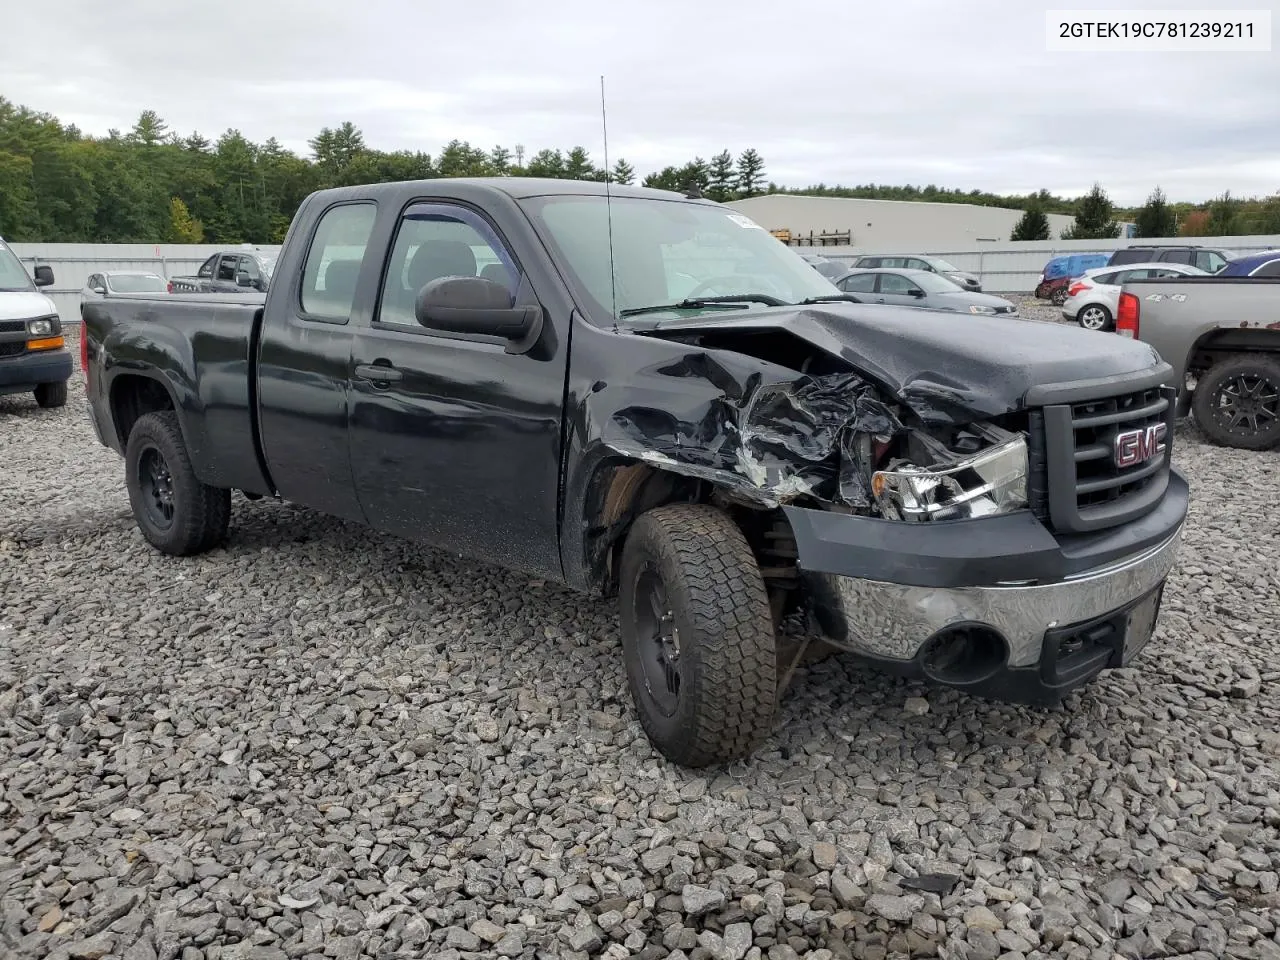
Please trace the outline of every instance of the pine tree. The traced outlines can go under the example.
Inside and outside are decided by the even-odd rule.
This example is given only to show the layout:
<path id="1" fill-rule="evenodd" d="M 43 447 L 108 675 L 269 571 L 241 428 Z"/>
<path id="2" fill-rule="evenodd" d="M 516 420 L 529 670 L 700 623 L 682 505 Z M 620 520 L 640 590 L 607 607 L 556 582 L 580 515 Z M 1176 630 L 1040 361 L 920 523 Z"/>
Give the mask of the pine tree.
<path id="1" fill-rule="evenodd" d="M 733 158 L 727 149 L 712 157 L 708 172 L 709 176 L 706 193 L 709 198 L 718 202 L 723 202 L 733 199 L 737 181 Z"/>
<path id="2" fill-rule="evenodd" d="M 1090 191 L 1078 203 L 1073 226 L 1062 233 L 1061 239 L 1112 239 L 1118 237 L 1120 232 L 1119 224 L 1112 217 L 1113 205 L 1099 184 L 1095 183 Z"/>
<path id="3" fill-rule="evenodd" d="M 1047 216 L 1038 203 L 1032 203 L 1026 210 L 1015 226 L 1010 237 L 1011 241 L 1025 241 L 1046 240 L 1050 239 L 1050 226 Z"/>
<path id="4" fill-rule="evenodd" d="M 1227 190 L 1221 197 L 1217 198 L 1210 203 L 1208 210 L 1209 216 L 1207 226 L 1209 236 L 1231 236 L 1236 234 L 1238 228 L 1237 223 L 1240 206 L 1240 202 L 1232 198 Z"/>
<path id="5" fill-rule="evenodd" d="M 764 168 L 764 162 L 760 156 L 754 148 L 748 148 L 739 156 L 737 164 L 737 185 L 739 195 L 744 198 L 750 197 L 760 194 L 765 181 Z"/>
<path id="6" fill-rule="evenodd" d="M 1136 231 L 1135 236 L 1139 238 L 1172 237 L 1176 232 L 1176 216 L 1158 185 L 1148 198 L 1145 204 L 1138 212 L 1135 218 Z"/>
<path id="7" fill-rule="evenodd" d="M 564 177 L 573 180 L 593 180 L 595 169 L 585 148 L 576 145 L 567 155 L 565 161 Z"/>
<path id="8" fill-rule="evenodd" d="M 619 159 L 614 165 L 610 174 L 610 181 L 617 184 L 625 186 L 633 184 L 635 173 L 634 168 L 624 159 Z"/>

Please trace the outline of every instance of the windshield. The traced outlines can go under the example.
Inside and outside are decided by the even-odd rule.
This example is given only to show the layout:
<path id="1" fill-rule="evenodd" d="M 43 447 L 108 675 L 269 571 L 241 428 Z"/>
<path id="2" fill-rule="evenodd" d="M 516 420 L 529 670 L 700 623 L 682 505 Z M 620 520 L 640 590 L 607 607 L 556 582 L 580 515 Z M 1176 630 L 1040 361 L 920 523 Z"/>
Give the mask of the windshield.
<path id="1" fill-rule="evenodd" d="M 913 275 L 910 279 L 929 293 L 953 293 L 963 288 L 947 278 L 936 274 L 922 272 L 920 275 Z"/>
<path id="2" fill-rule="evenodd" d="M 125 275 L 112 275 L 108 277 L 108 285 L 113 292 L 124 293 L 163 292 L 167 290 L 167 282 L 158 275 L 123 274 Z"/>
<path id="3" fill-rule="evenodd" d="M 0 291 L 10 292 L 17 291 L 29 291 L 34 289 L 33 283 L 19 260 L 6 245 L 0 243 Z"/>
<path id="4" fill-rule="evenodd" d="M 947 272 L 962 272 L 955 266 L 949 262 L 943 259 L 935 257 L 922 258 L 936 269 Z"/>
<path id="5" fill-rule="evenodd" d="M 678 303 L 686 298 L 727 297 L 739 294 L 762 294 L 792 303 L 811 297 L 839 295 L 839 290 L 800 256 L 750 220 L 719 205 L 628 197 L 612 199 L 612 244 L 616 290 L 616 314 L 610 278 L 610 212 L 604 196 L 561 196 L 532 198 L 522 203 L 540 232 L 557 253 L 578 293 L 590 300 L 590 313 L 609 319 L 629 310 Z"/>

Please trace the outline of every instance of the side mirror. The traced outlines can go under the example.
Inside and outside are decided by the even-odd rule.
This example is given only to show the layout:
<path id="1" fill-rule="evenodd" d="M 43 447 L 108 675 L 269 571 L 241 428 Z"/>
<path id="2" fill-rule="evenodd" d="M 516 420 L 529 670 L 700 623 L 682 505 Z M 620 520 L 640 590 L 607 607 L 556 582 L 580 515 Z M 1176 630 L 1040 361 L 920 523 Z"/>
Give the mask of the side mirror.
<path id="1" fill-rule="evenodd" d="M 910 295 L 917 298 L 924 298 L 926 295 L 925 291 L 922 288 L 914 287 L 910 291 Z"/>
<path id="2" fill-rule="evenodd" d="M 53 285 L 55 281 L 53 272 L 51 267 L 47 265 L 37 265 L 34 269 L 34 281 L 36 286 L 41 287 L 49 286 Z"/>
<path id="3" fill-rule="evenodd" d="M 100 285 L 95 285 L 90 288 L 94 293 L 101 295 L 106 295 L 107 292 L 105 287 Z"/>
<path id="4" fill-rule="evenodd" d="M 540 336 L 543 324 L 543 314 L 540 307 L 511 306 L 512 294 L 504 284 L 476 276 L 440 277 L 421 288 L 415 302 L 415 317 L 423 327 L 444 332 L 498 337 L 508 340 L 506 353 L 523 353 L 532 348 Z"/>
<path id="5" fill-rule="evenodd" d="M 253 285 L 253 281 L 249 274 L 245 271 L 241 270 L 236 272 L 235 277 L 235 282 L 238 287 L 249 287 Z"/>

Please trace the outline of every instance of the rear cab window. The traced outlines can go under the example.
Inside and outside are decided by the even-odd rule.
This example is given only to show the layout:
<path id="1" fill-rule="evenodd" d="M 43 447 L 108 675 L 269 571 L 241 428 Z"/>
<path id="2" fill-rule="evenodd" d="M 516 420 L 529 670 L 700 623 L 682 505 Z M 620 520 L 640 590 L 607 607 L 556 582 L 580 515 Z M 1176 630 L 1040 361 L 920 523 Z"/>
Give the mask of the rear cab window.
<path id="1" fill-rule="evenodd" d="M 355 296 L 357 281 L 376 218 L 376 206 L 371 200 L 337 204 L 325 211 L 319 219 L 309 246 L 303 268 L 299 294 L 301 311 L 305 319 L 344 323 L 349 320 Z"/>

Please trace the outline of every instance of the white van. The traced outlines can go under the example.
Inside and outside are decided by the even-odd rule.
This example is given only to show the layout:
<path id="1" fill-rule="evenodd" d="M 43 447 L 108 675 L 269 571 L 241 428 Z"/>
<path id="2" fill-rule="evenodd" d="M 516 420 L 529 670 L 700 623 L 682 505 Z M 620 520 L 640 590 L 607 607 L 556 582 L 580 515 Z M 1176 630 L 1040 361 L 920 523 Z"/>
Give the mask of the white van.
<path id="1" fill-rule="evenodd" d="M 54 284 L 53 270 L 47 265 L 36 266 L 34 282 L 9 246 L 0 237 L 0 394 L 33 393 L 40 407 L 61 407 L 67 400 L 67 383 L 73 368 L 71 356 L 65 345 L 61 322 L 53 301 L 38 289 Z"/>

